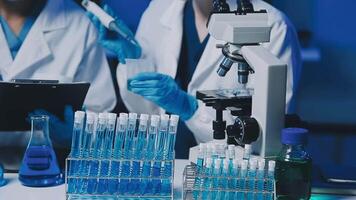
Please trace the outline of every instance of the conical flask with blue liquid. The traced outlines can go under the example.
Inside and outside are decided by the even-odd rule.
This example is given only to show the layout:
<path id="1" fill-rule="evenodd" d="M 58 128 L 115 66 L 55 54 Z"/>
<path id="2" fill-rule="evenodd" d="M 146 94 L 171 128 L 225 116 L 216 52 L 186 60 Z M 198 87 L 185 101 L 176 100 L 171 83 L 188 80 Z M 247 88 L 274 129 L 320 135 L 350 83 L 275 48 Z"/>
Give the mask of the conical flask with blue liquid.
<path id="1" fill-rule="evenodd" d="M 63 177 L 61 171 L 59 167 L 55 153 L 53 149 L 51 141 L 49 137 L 49 129 L 48 125 L 49 121 L 49 117 L 44 115 L 40 115 L 36 116 L 31 116 L 31 137 L 24 156 L 19 172 L 19 179 L 22 184 L 26 186 L 35 187 L 46 187 L 58 185 L 63 183 Z"/>

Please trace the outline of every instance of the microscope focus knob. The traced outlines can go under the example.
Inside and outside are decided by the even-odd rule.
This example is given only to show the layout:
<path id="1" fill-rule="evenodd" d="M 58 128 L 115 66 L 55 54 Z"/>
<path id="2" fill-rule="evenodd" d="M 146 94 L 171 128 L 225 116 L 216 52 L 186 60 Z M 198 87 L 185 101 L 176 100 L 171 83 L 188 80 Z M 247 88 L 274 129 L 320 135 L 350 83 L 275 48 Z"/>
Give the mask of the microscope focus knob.
<path id="1" fill-rule="evenodd" d="M 237 117 L 234 124 L 227 127 L 227 133 L 229 137 L 233 137 L 236 141 L 237 143 L 242 144 L 250 144 L 253 142 L 257 140 L 260 134 L 260 128 L 258 123 L 256 119 L 249 117 Z"/>

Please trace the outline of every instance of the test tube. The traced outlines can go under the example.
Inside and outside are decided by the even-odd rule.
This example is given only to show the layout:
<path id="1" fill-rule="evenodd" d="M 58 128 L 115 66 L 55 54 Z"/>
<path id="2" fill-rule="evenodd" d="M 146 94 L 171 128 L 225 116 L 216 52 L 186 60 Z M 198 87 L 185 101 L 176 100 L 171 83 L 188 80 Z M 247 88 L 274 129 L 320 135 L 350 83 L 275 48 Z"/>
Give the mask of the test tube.
<path id="1" fill-rule="evenodd" d="M 169 115 L 163 114 L 165 115 L 161 115 L 160 125 L 159 130 L 159 132 L 157 136 L 156 147 L 156 151 L 155 160 L 153 168 L 153 176 L 155 177 L 159 177 L 161 176 L 161 172 L 163 172 L 163 169 L 161 169 L 163 163 L 163 157 L 164 147 L 167 136 L 168 127 L 169 119 Z M 153 182 L 153 190 L 154 194 L 158 194 L 161 193 L 161 182 L 159 179 L 155 179 L 151 182 Z"/>
<path id="2" fill-rule="evenodd" d="M 265 180 L 264 181 L 265 173 L 264 175 L 265 169 L 265 161 L 264 159 L 260 159 L 258 162 L 257 179 L 257 189 L 258 193 L 257 196 L 257 200 L 261 200 L 265 199 L 263 197 L 264 186 Z"/>
<path id="3" fill-rule="evenodd" d="M 83 128 L 84 124 L 85 112 L 81 111 L 76 111 L 78 112 L 75 112 L 73 129 L 72 140 L 70 156 L 70 158 L 78 158 L 80 157 L 81 137 L 83 137 Z M 69 167 L 68 175 L 71 176 L 76 176 L 80 175 L 76 172 L 79 172 L 78 169 L 80 162 L 76 160 L 70 160 Z M 73 178 L 72 178 L 68 180 L 68 190 L 71 194 L 72 193 L 76 191 L 76 187 L 77 179 Z"/>
<path id="4" fill-rule="evenodd" d="M 72 139 L 71 150 L 70 154 L 71 158 L 78 158 L 80 153 L 81 142 L 81 138 L 83 134 L 83 129 L 84 124 L 85 112 L 81 111 L 77 111 L 76 113 L 75 111 L 73 130 Z"/>
<path id="5" fill-rule="evenodd" d="M 206 158 L 212 158 L 213 148 L 214 150 L 214 144 L 212 143 L 208 143 L 207 146 Z"/>
<path id="6" fill-rule="evenodd" d="M 177 127 L 178 129 L 179 116 L 177 115 L 171 115 L 170 117 L 168 131 L 167 138 L 165 139 L 164 152 L 164 171 L 163 175 L 164 179 L 162 182 L 162 188 L 161 193 L 164 195 L 169 195 L 171 192 L 172 184 L 170 179 L 173 175 L 173 166 L 174 154 L 174 150 L 176 139 Z"/>
<path id="7" fill-rule="evenodd" d="M 130 192 L 129 189 L 129 179 L 130 175 L 131 167 L 130 159 L 132 159 L 133 153 L 133 145 L 137 120 L 137 114 L 135 113 L 129 113 L 128 126 L 125 138 L 124 145 L 124 157 L 125 161 L 123 161 L 123 163 L 121 167 L 121 176 L 123 177 L 120 182 L 119 186 L 119 190 L 120 194 L 126 194 Z"/>
<path id="8" fill-rule="evenodd" d="M 90 157 L 90 152 L 92 143 L 94 139 L 95 130 L 96 122 L 96 115 L 93 113 L 87 113 L 86 123 L 85 128 L 85 130 L 83 134 L 80 151 L 80 155 L 79 157 L 84 160 L 81 160 L 80 165 L 79 173 L 81 177 L 85 177 L 89 176 L 89 167 L 90 163 L 87 159 L 91 158 Z M 77 184 L 77 193 L 86 193 L 87 191 L 88 182 L 88 178 L 82 178 Z"/>
<path id="9" fill-rule="evenodd" d="M 148 136 L 146 146 L 146 153 L 145 155 L 146 159 L 144 162 L 142 172 L 142 176 L 146 178 L 145 179 L 142 183 L 141 191 L 141 195 L 148 194 L 153 194 L 152 189 L 153 189 L 152 180 L 147 179 L 151 176 L 151 160 L 153 160 L 155 155 L 156 147 L 156 141 L 159 125 L 160 120 L 160 116 L 156 115 L 152 115 L 151 117 L 150 124 L 148 132 Z"/>
<path id="10" fill-rule="evenodd" d="M 133 148 L 134 146 L 134 152 L 133 157 L 134 159 L 132 163 L 132 168 L 131 177 L 133 177 L 129 185 L 129 193 L 133 194 L 141 192 L 140 191 L 140 183 L 139 179 L 140 173 L 142 154 L 144 150 L 145 142 L 146 144 L 147 132 L 147 128 L 149 116 L 145 114 L 141 114 L 140 117 L 138 130 L 137 135 L 134 139 L 134 143 Z"/>
<path id="11" fill-rule="evenodd" d="M 210 199 L 210 194 L 209 190 L 211 189 L 212 178 L 211 178 L 213 175 L 213 169 L 212 165 L 213 161 L 212 158 L 208 157 L 209 158 L 206 158 L 204 174 L 203 186 L 202 189 L 203 187 L 202 199 Z"/>
<path id="12" fill-rule="evenodd" d="M 105 133 L 107 122 L 107 114 L 105 113 L 100 113 L 98 116 L 98 122 L 95 133 L 95 139 L 93 140 L 91 149 L 90 154 L 90 159 L 91 159 L 90 163 L 89 176 L 92 177 L 100 176 L 100 170 L 99 166 L 104 155 L 104 149 L 103 149 L 105 138 Z M 97 192 L 98 192 L 99 188 L 97 183 L 97 179 L 93 178 L 89 178 L 87 192 L 90 194 Z"/>
<path id="13" fill-rule="evenodd" d="M 112 153 L 113 144 L 115 128 L 116 121 L 117 115 L 114 113 L 108 113 L 107 115 L 106 113 L 107 122 L 104 137 L 104 141 L 101 148 L 102 148 L 102 153 L 101 157 L 102 159 L 100 163 L 100 172 L 99 177 L 107 177 L 111 174 L 109 169 L 110 165 L 110 160 Z M 97 193 L 102 194 L 108 191 L 109 187 L 109 183 L 107 178 L 103 178 L 105 179 L 99 179 L 98 190 L 97 188 Z"/>
<path id="14" fill-rule="evenodd" d="M 248 144 L 245 144 L 243 158 L 245 160 L 249 160 L 252 152 L 252 146 Z"/>
<path id="15" fill-rule="evenodd" d="M 128 122 L 128 114 L 124 113 L 120 113 L 117 122 L 115 136 L 114 149 L 112 153 L 113 155 L 113 159 L 111 162 L 110 175 L 111 179 L 109 180 L 108 189 L 110 194 L 113 194 L 117 192 L 119 183 L 117 178 L 120 174 L 120 163 L 119 159 L 123 158 L 123 146 L 125 138 Z"/>
<path id="16" fill-rule="evenodd" d="M 237 159 L 233 159 L 233 164 L 232 169 L 230 173 L 229 188 L 230 190 L 229 195 L 229 199 L 236 199 L 236 195 L 234 191 L 236 191 L 238 188 L 239 169 L 239 160 Z"/>
<path id="17" fill-rule="evenodd" d="M 246 160 L 242 160 L 240 172 L 239 181 L 239 191 L 237 195 L 238 195 L 238 198 L 236 199 L 245 199 L 244 194 L 245 189 L 246 191 L 245 180 L 247 176 L 248 161 Z"/>
<path id="18" fill-rule="evenodd" d="M 247 195 L 248 195 L 247 199 L 254 199 L 255 182 L 257 166 L 257 160 L 253 159 L 251 159 L 249 165 L 247 177 L 248 181 L 247 188 L 248 192 Z"/>
<path id="19" fill-rule="evenodd" d="M 218 158 L 214 160 L 213 170 L 213 174 L 212 174 L 214 178 L 213 178 L 211 187 L 212 191 L 212 199 L 216 199 L 217 197 L 218 192 L 217 191 L 219 187 L 220 179 L 219 177 L 221 176 L 221 166 L 222 164 L 221 159 Z"/>
<path id="20" fill-rule="evenodd" d="M 265 199 L 269 200 L 273 200 L 274 186 L 274 180 L 275 168 L 276 162 L 274 161 L 269 161 L 268 164 L 267 181 L 267 190 L 266 197 Z"/>
<path id="21" fill-rule="evenodd" d="M 204 164 L 204 157 L 206 153 L 207 149 L 207 145 L 204 143 L 200 143 L 199 146 L 199 151 L 197 157 L 197 162 L 196 162 L 198 169 L 198 173 L 200 173 L 202 168 L 203 168 Z"/>
<path id="22" fill-rule="evenodd" d="M 228 159 L 224 159 L 223 162 L 223 166 L 221 174 L 220 183 L 220 189 L 221 189 L 218 195 L 220 197 L 217 199 L 228 199 L 228 193 L 226 191 L 228 188 L 229 178 L 231 169 L 230 168 L 230 160 Z"/>
<path id="23" fill-rule="evenodd" d="M 206 153 L 207 147 L 208 146 L 204 143 L 200 143 L 199 146 L 199 152 L 198 152 L 196 164 L 197 164 L 197 175 L 195 179 L 194 188 L 194 193 L 193 191 L 194 199 L 199 199 L 200 193 L 200 189 L 202 186 L 202 184 L 201 175 L 205 172 L 203 171 L 204 167 L 204 157 Z"/>

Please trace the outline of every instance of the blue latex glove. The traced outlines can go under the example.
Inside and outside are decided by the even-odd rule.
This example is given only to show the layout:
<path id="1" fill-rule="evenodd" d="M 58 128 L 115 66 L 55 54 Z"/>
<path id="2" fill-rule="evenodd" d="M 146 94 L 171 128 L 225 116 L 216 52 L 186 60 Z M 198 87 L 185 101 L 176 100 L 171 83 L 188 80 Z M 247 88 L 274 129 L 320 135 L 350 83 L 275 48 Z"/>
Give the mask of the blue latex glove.
<path id="1" fill-rule="evenodd" d="M 198 108 L 198 104 L 195 98 L 179 88 L 174 79 L 167 75 L 151 72 L 145 72 L 139 74 L 132 78 L 128 80 L 128 90 L 134 93 L 142 96 L 158 105 L 170 113 L 178 115 L 184 120 L 190 119 Z"/>
<path id="2" fill-rule="evenodd" d="M 126 40 L 118 34 L 114 32 L 108 30 L 100 23 L 99 19 L 92 14 L 88 12 L 87 14 L 95 26 L 99 31 L 99 43 L 105 48 L 113 52 L 118 56 L 119 62 L 125 64 L 125 59 L 135 59 L 140 58 L 141 54 L 141 47 L 137 45 L 134 45 Z M 102 8 L 110 15 L 114 17 L 119 28 L 127 34 L 133 38 L 134 38 L 134 34 L 132 32 L 122 20 L 118 19 L 112 10 L 106 5 Z"/>
<path id="3" fill-rule="evenodd" d="M 35 110 L 29 114 L 29 117 L 36 115 L 45 115 L 49 116 L 49 127 L 50 137 L 53 143 L 57 144 L 64 147 L 70 147 L 71 143 L 73 127 L 74 118 L 74 114 L 73 110 L 71 106 L 67 105 L 64 109 L 64 121 L 60 119 L 56 116 L 46 110 L 40 109 Z"/>

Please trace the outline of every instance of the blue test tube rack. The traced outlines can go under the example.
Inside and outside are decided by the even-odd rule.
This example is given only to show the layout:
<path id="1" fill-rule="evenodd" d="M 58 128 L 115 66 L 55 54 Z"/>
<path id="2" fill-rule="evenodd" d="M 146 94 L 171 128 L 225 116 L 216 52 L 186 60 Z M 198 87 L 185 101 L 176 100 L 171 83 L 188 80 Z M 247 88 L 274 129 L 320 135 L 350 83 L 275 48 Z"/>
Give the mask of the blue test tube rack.
<path id="1" fill-rule="evenodd" d="M 66 200 L 83 199 L 108 199 L 112 200 L 131 199 L 142 199 L 173 200 L 174 166 L 174 162 L 175 152 L 172 148 L 162 156 L 144 156 L 140 157 L 134 156 L 125 156 L 124 152 L 124 142 L 120 140 L 118 144 L 122 145 L 122 149 L 115 153 L 115 142 L 111 142 L 108 148 L 111 148 L 111 156 L 76 156 L 72 153 L 66 160 L 66 174 L 65 178 L 66 192 Z M 96 169 L 99 173 L 77 173 L 81 169 L 78 165 L 82 163 L 97 163 L 97 166 L 109 165 L 107 172 L 104 176 L 100 169 Z M 155 137 L 149 137 L 149 131 L 156 130 L 159 135 L 158 127 L 154 128 L 147 128 L 147 141 L 155 140 Z M 171 116 L 174 122 L 169 121 L 169 125 L 173 124 L 177 126 L 177 120 L 176 116 Z M 160 173 L 156 174 L 154 165 L 160 165 Z M 78 187 L 78 183 L 83 183 L 88 182 L 93 184 L 81 184 L 81 190 L 72 189 Z M 156 150 L 153 145 L 145 145 L 153 152 Z M 97 145 L 91 145 L 91 153 L 98 150 L 93 148 Z M 130 170 L 123 170 L 124 166 L 128 165 Z M 97 139 L 98 135 L 94 135 L 92 143 Z M 112 139 L 115 141 L 115 137 L 119 139 L 120 132 Z M 108 138 L 111 138 L 114 133 L 111 131 Z M 167 144 L 173 143 L 171 139 Z M 144 152 L 148 149 L 140 149 Z M 146 167 L 151 165 L 151 169 Z M 118 122 L 116 129 L 120 123 Z M 88 165 L 89 168 L 93 165 Z M 153 117 L 151 119 L 158 119 Z M 168 142 L 169 137 L 166 138 Z M 159 121 L 159 116 L 157 116 Z"/>
<path id="2" fill-rule="evenodd" d="M 263 200 L 271 200 L 275 199 L 275 189 L 267 186 L 272 183 L 275 186 L 275 182 L 274 178 L 266 177 L 262 179 L 258 177 L 251 178 L 247 177 L 243 178 L 234 176 L 228 176 L 221 174 L 216 176 L 213 172 L 211 175 L 207 175 L 204 173 L 199 173 L 198 166 L 193 163 L 186 166 L 183 173 L 183 200 L 197 200 L 212 199 L 210 198 L 217 194 L 222 194 L 226 195 L 221 199 L 230 199 Z M 200 187 L 196 185 L 197 180 L 220 180 L 220 182 L 232 183 L 239 183 L 233 187 L 226 187 L 226 185 L 220 184 L 209 184 L 209 186 L 205 186 L 201 183 Z M 264 187 L 262 190 L 256 186 L 254 188 L 239 186 L 243 184 L 247 186 L 252 182 L 259 183 L 263 183 Z"/>

